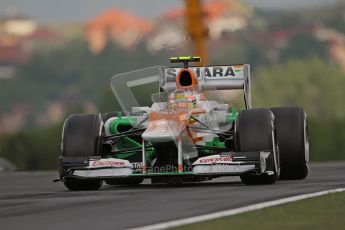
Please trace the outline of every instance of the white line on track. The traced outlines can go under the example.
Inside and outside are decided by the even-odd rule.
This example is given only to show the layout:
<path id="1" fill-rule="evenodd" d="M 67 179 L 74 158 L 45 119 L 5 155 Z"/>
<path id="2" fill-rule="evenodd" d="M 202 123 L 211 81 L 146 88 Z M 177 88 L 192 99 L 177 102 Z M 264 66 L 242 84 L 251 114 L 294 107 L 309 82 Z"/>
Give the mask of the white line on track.
<path id="1" fill-rule="evenodd" d="M 211 220 L 220 218 L 234 215 L 242 213 L 261 209 L 279 205 L 297 201 L 329 194 L 341 192 L 345 192 L 345 188 L 341 188 L 337 189 L 333 189 L 313 193 L 298 195 L 271 201 L 264 202 L 233 209 L 226 210 L 198 216 L 181 219 L 150 225 L 145 226 L 136 228 L 128 229 L 131 230 L 155 230 L 166 229 L 199 222 Z"/>

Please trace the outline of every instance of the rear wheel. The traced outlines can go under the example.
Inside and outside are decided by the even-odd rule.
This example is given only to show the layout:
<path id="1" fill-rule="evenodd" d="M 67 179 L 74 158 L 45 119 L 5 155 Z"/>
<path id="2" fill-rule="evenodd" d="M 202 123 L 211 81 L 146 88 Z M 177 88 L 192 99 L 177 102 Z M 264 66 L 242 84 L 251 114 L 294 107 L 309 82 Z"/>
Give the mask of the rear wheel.
<path id="1" fill-rule="evenodd" d="M 62 157 L 74 158 L 83 157 L 87 157 L 97 155 L 99 151 L 100 139 L 103 124 L 100 115 L 84 114 L 73 114 L 68 117 L 65 121 L 63 129 L 62 138 L 62 146 L 61 153 Z M 65 178 L 68 174 L 69 168 L 67 167 L 60 167 L 60 178 L 64 181 L 64 185 L 70 190 L 96 190 L 100 188 L 102 184 L 102 180 L 94 179 L 89 179 Z"/>
<path id="2" fill-rule="evenodd" d="M 296 179 L 304 179 L 308 175 L 309 167 L 308 169 L 309 155 L 309 146 L 307 124 L 307 117 L 305 112 L 302 108 L 296 107 L 280 107 L 276 108 L 271 108 L 276 117 L 277 137 L 279 144 L 281 159 L 281 179 L 291 180 Z"/>
<path id="3" fill-rule="evenodd" d="M 270 150 L 274 153 L 270 155 L 266 161 L 266 170 L 270 172 L 259 175 L 246 174 L 240 176 L 242 182 L 248 185 L 259 184 L 272 184 L 276 182 L 279 177 L 280 172 L 279 155 L 278 147 L 277 145 L 275 136 L 274 117 L 273 113 L 268 109 L 251 109 L 249 110 L 241 111 L 238 116 L 236 123 L 236 144 L 238 152 L 250 152 L 257 151 Z"/>

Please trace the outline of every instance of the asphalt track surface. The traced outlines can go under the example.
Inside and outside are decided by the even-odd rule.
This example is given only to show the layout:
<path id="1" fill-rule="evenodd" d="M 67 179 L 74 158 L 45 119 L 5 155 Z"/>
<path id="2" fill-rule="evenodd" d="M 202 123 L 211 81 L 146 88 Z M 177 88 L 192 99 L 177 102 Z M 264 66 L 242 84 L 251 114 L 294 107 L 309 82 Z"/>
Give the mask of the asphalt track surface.
<path id="1" fill-rule="evenodd" d="M 308 179 L 297 181 L 278 181 L 275 185 L 257 186 L 246 186 L 241 183 L 238 177 L 226 177 L 211 181 L 198 184 L 189 184 L 180 186 L 152 185 L 145 181 L 144 184 L 135 187 L 115 186 L 104 185 L 101 190 L 95 191 L 73 192 L 67 191 L 62 183 L 51 183 L 58 175 L 54 172 L 40 172 L 30 173 L 20 172 L 8 174 L 0 174 L 0 230 L 22 229 L 45 230 L 81 229 L 85 230 L 94 229 L 111 230 L 137 227 L 219 211 L 301 194 L 345 187 L 345 162 L 312 163 Z"/>

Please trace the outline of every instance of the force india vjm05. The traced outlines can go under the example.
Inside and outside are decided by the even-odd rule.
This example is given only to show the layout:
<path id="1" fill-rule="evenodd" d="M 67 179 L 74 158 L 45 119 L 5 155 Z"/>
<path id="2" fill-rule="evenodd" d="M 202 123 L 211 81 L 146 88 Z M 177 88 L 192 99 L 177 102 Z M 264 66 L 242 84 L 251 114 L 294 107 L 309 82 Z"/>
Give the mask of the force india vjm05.
<path id="1" fill-rule="evenodd" d="M 72 114 L 65 120 L 62 136 L 62 145 L 60 161 L 60 179 L 69 190 L 86 190 L 99 189 L 104 181 L 109 185 L 124 184 L 132 185 L 141 183 L 146 178 L 150 178 L 152 183 L 166 183 L 199 182 L 223 176 L 240 176 L 242 182 L 248 185 L 255 184 L 273 184 L 279 179 L 304 179 L 308 173 L 309 150 L 306 113 L 300 107 L 251 108 L 250 69 L 248 64 L 223 66 L 189 67 L 189 62 L 201 61 L 199 57 L 171 57 L 171 63 L 182 63 L 183 67 L 154 67 L 117 75 L 112 78 L 112 89 L 123 110 L 122 112 L 113 112 L 102 115 L 98 114 Z M 234 107 L 211 100 L 207 100 L 204 93 L 209 90 L 218 93 L 222 90 L 243 90 L 244 100 L 244 108 L 238 112 Z M 151 106 L 139 106 L 130 88 L 150 83 L 157 82 L 157 93 L 151 95 L 153 103 Z"/>

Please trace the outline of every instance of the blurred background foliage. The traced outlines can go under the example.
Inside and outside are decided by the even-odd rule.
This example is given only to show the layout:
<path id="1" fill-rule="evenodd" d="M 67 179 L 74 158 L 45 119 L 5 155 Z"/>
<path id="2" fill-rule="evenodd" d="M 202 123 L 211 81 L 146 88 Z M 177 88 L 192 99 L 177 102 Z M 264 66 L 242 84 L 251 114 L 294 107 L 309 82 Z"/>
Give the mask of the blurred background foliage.
<path id="1" fill-rule="evenodd" d="M 250 63 L 252 68 L 253 107 L 270 107 L 286 105 L 297 105 L 302 107 L 308 112 L 312 161 L 345 160 L 345 108 L 344 104 L 345 94 L 345 70 L 331 58 L 331 43 L 308 32 L 308 27 L 322 24 L 324 28 L 332 28 L 340 33 L 345 33 L 345 23 L 342 13 L 336 10 L 334 5 L 320 8 L 316 8 L 307 13 L 300 11 L 272 11 L 255 10 L 246 30 L 228 34 L 220 40 L 208 42 L 209 60 L 210 64 Z M 63 119 L 70 113 L 86 112 L 91 113 L 121 110 L 110 88 L 110 79 L 114 74 L 151 66 L 168 64 L 168 57 L 176 55 L 188 55 L 190 43 L 177 49 L 166 49 L 151 53 L 144 44 L 137 44 L 134 50 L 128 50 L 114 43 L 108 43 L 102 51 L 96 54 L 91 52 L 85 39 L 80 35 L 69 39 L 62 44 L 48 48 L 36 49 L 29 61 L 20 64 L 16 69 L 15 76 L 7 80 L 0 80 L 0 101 L 1 115 L 15 114 L 14 104 L 25 111 L 29 110 L 20 128 L 12 132 L 0 132 L 0 156 L 10 160 L 21 170 L 46 170 L 56 168 L 59 151 Z M 275 31 L 295 31 L 283 44 L 274 44 L 269 41 L 258 43 L 254 36 L 260 37 L 263 32 L 268 36 L 276 36 Z M 55 119 L 46 120 L 47 116 L 54 118 L 54 104 L 63 105 L 63 113 Z"/>

